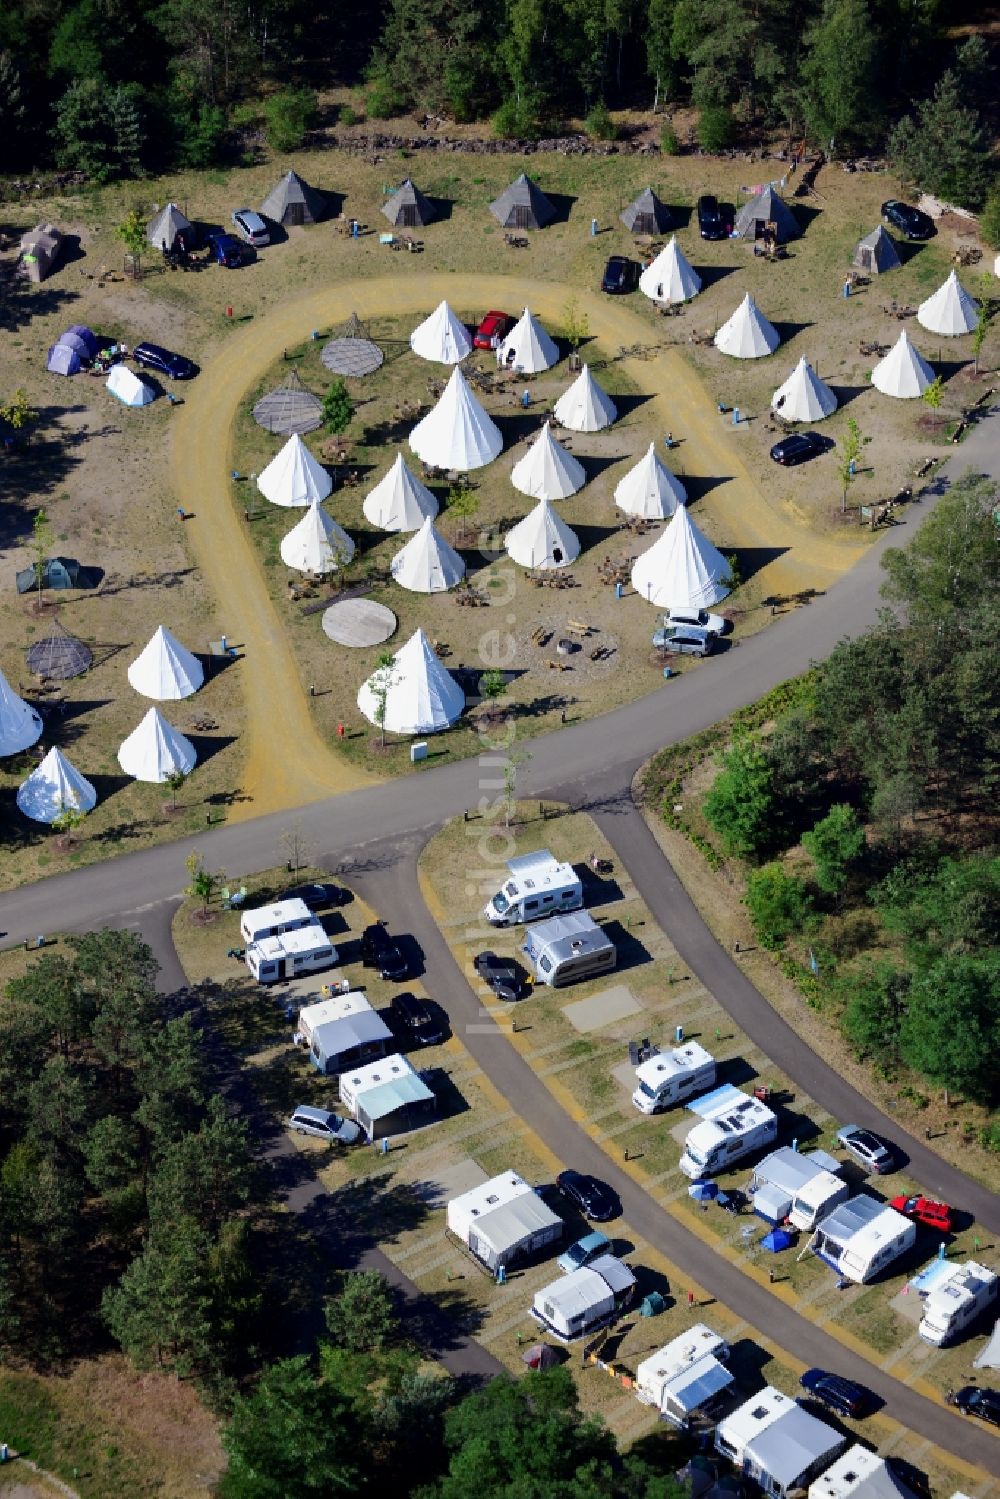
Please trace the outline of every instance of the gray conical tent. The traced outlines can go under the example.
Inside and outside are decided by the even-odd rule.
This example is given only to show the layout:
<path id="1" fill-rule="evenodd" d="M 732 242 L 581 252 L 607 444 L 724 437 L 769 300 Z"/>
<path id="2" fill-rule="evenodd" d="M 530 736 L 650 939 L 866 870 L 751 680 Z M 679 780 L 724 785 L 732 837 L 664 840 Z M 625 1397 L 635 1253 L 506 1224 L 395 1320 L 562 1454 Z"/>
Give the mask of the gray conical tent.
<path id="1" fill-rule="evenodd" d="M 523 173 L 490 205 L 490 210 L 504 229 L 541 229 L 555 218 L 555 208 L 535 182 Z"/>
<path id="2" fill-rule="evenodd" d="M 276 223 L 286 225 L 299 225 L 316 222 L 326 215 L 327 203 L 323 194 L 306 183 L 294 171 L 289 171 L 274 187 L 261 206 L 261 215 Z"/>
<path id="3" fill-rule="evenodd" d="M 793 212 L 769 185 L 743 206 L 737 216 L 734 228 L 735 236 L 746 239 L 756 239 L 762 237 L 768 224 L 772 222 L 776 225 L 778 243 L 783 243 L 800 236 L 801 230 Z"/>
<path id="4" fill-rule="evenodd" d="M 169 202 L 147 225 L 147 238 L 157 249 L 161 249 L 165 242 L 168 251 L 173 249 L 176 236 L 180 231 L 186 235 L 193 228 L 191 223 L 173 202 Z"/>
<path id="5" fill-rule="evenodd" d="M 621 220 L 633 234 L 657 234 L 666 232 L 672 222 L 669 210 L 656 195 L 651 187 L 646 187 L 620 215 Z"/>
<path id="6" fill-rule="evenodd" d="M 256 422 L 270 432 L 279 435 L 303 434 L 317 429 L 322 423 L 322 401 L 304 386 L 297 371 L 294 367 L 285 381 L 279 386 L 262 397 L 253 407 L 253 415 Z"/>
<path id="7" fill-rule="evenodd" d="M 426 226 L 436 215 L 432 203 L 414 184 L 410 178 L 406 178 L 383 206 L 382 213 L 393 226 L 405 228 Z"/>
<path id="8" fill-rule="evenodd" d="M 901 262 L 894 242 L 881 224 L 869 234 L 860 239 L 855 249 L 852 264 L 856 267 L 871 274 L 881 274 L 900 267 Z"/>

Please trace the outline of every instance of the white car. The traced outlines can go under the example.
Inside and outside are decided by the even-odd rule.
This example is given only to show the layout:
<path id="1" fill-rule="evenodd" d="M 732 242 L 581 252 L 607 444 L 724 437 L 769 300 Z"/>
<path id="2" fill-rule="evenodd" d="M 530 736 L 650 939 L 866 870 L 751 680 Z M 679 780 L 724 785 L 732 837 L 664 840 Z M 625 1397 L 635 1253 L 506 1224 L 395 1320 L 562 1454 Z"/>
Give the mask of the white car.
<path id="1" fill-rule="evenodd" d="M 231 216 L 232 223 L 240 237 L 247 243 L 256 248 L 267 246 L 270 242 L 270 235 L 265 223 L 258 213 L 247 208 L 241 208 L 234 211 Z"/>
<path id="2" fill-rule="evenodd" d="M 676 609 L 671 610 L 662 616 L 661 623 L 663 627 L 675 626 L 696 627 L 704 630 L 713 635 L 722 635 L 727 627 L 726 621 L 720 616 L 701 609 Z"/>

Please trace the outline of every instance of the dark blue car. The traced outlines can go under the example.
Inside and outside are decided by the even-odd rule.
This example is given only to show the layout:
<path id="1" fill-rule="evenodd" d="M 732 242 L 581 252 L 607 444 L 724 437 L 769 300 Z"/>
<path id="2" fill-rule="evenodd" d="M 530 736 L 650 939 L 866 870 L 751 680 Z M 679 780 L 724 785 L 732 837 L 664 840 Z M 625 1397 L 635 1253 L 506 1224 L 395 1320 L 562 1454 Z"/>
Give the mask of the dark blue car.
<path id="1" fill-rule="evenodd" d="M 216 233 L 208 236 L 207 243 L 212 260 L 227 268 L 240 268 L 248 258 L 248 247 L 231 234 L 225 233 Z"/>
<path id="2" fill-rule="evenodd" d="M 132 356 L 137 364 L 173 379 L 190 379 L 198 373 L 198 367 L 189 359 L 150 342 L 142 342 L 135 347 Z"/>

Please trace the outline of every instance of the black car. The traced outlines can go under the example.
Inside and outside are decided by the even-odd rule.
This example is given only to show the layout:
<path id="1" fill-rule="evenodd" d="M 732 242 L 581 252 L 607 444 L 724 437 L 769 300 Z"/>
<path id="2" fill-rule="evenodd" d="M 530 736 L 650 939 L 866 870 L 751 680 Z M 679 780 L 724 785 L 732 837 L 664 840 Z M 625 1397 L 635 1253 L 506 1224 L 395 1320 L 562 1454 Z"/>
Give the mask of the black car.
<path id="1" fill-rule="evenodd" d="M 571 1170 L 566 1170 L 557 1177 L 557 1185 L 561 1193 L 568 1199 L 591 1221 L 605 1222 L 621 1214 L 621 1206 L 616 1194 L 605 1184 L 593 1177 Z"/>
<path id="2" fill-rule="evenodd" d="M 407 977 L 408 971 L 407 961 L 395 940 L 391 938 L 382 924 L 376 923 L 365 928 L 362 937 L 362 956 L 363 966 L 376 968 L 382 978 L 397 982 Z"/>
<path id="3" fill-rule="evenodd" d="M 732 219 L 714 195 L 704 195 L 698 198 L 697 213 L 699 231 L 702 238 L 708 240 L 721 240 L 727 238 L 732 230 Z"/>
<path id="4" fill-rule="evenodd" d="M 793 434 L 783 439 L 773 446 L 770 451 L 770 459 L 783 466 L 795 466 L 808 461 L 828 449 L 829 441 L 813 431 Z"/>
<path id="5" fill-rule="evenodd" d="M 173 379 L 190 379 L 198 373 L 198 367 L 189 359 L 150 342 L 141 342 L 133 349 L 133 358 L 140 366 L 152 369 Z"/>
<path id="6" fill-rule="evenodd" d="M 608 259 L 602 276 L 601 291 L 608 294 L 626 294 L 634 290 L 638 283 L 639 275 L 639 265 L 625 256 L 613 255 Z"/>
<path id="7" fill-rule="evenodd" d="M 344 888 L 322 882 L 312 882 L 296 886 L 284 892 L 280 897 L 281 901 L 301 899 L 308 908 L 313 911 L 326 909 L 342 905 L 349 899 L 349 892 Z"/>
<path id="8" fill-rule="evenodd" d="M 818 1368 L 810 1368 L 800 1378 L 800 1384 L 809 1394 L 841 1416 L 856 1418 L 863 1416 L 872 1409 L 873 1402 L 871 1392 L 856 1382 Z"/>
<path id="9" fill-rule="evenodd" d="M 881 205 L 881 214 L 891 225 L 912 240 L 926 240 L 936 235 L 936 229 L 931 217 L 919 209 L 898 200 L 889 200 Z"/>
<path id="10" fill-rule="evenodd" d="M 394 1028 L 410 1036 L 421 1045 L 439 1045 L 445 1038 L 445 1030 L 435 1009 L 428 1001 L 409 992 L 404 992 L 394 996 L 390 1004 L 390 1020 Z"/>
<path id="11" fill-rule="evenodd" d="M 511 960 L 501 958 L 492 951 L 484 951 L 474 958 L 474 967 L 478 975 L 500 1000 L 511 1002 L 516 1001 L 520 996 L 522 989 L 522 979 L 517 965 Z"/>
<path id="12" fill-rule="evenodd" d="M 961 1388 L 950 1398 L 950 1402 L 959 1408 L 963 1413 L 975 1416 L 991 1424 L 1000 1426 L 1000 1391 L 974 1386 L 966 1386 Z"/>

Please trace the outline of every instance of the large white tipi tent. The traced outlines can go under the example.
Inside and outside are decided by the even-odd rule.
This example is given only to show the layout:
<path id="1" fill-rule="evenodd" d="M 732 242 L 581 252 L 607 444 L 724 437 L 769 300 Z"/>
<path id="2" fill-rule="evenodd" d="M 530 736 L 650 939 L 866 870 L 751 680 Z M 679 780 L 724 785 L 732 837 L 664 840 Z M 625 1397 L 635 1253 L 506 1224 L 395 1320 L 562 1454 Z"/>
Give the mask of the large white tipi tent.
<path id="1" fill-rule="evenodd" d="M 465 706 L 465 693 L 438 659 L 422 629 L 418 630 L 396 654 L 391 667 L 380 668 L 362 684 L 357 697 L 358 708 L 369 721 L 394 733 L 408 735 L 432 733 L 445 729 L 459 717 Z M 382 689 L 386 683 L 384 724 L 379 724 Z"/>
<path id="2" fill-rule="evenodd" d="M 392 576 L 399 585 L 412 591 L 427 593 L 449 590 L 460 582 L 465 572 L 465 565 L 460 556 L 435 529 L 431 518 L 427 518 L 413 537 L 393 559 L 391 565 Z"/>
<path id="3" fill-rule="evenodd" d="M 543 497 L 535 508 L 508 533 L 505 539 L 506 550 L 513 560 L 524 567 L 545 570 L 556 569 L 570 565 L 580 554 L 580 542 L 575 533 L 554 510 L 549 500 Z"/>
<path id="4" fill-rule="evenodd" d="M 183 699 L 197 692 L 204 682 L 204 670 L 195 656 L 181 644 L 171 632 L 161 625 L 140 654 L 128 667 L 127 676 L 132 687 L 142 695 L 159 701 Z"/>
<path id="5" fill-rule="evenodd" d="M 118 760 L 123 770 L 135 779 L 161 785 L 176 771 L 187 775 L 193 768 L 197 759 L 195 749 L 187 738 L 171 726 L 156 707 L 152 706 L 134 731 L 124 740 L 119 749 Z"/>
<path id="6" fill-rule="evenodd" d="M 280 555 L 285 565 L 300 571 L 319 575 L 329 573 L 347 565 L 354 555 L 355 543 L 345 530 L 317 504 L 313 502 L 298 523 L 285 535 L 280 544 Z"/>
<path id="7" fill-rule="evenodd" d="M 410 346 L 414 353 L 428 361 L 450 365 L 457 364 L 471 352 L 473 346 L 467 330 L 445 299 L 410 335 Z"/>
<path id="8" fill-rule="evenodd" d="M 785 420 L 795 422 L 818 422 L 830 415 L 838 407 L 837 397 L 829 386 L 819 378 L 806 358 L 802 357 L 784 383 L 774 392 L 771 405 Z"/>
<path id="9" fill-rule="evenodd" d="M 286 507 L 304 507 L 321 501 L 331 493 L 333 485 L 329 474 L 313 455 L 299 434 L 295 432 L 257 478 L 258 489 L 272 503 Z"/>
<path id="10" fill-rule="evenodd" d="M 772 354 L 781 342 L 777 331 L 760 311 L 748 292 L 730 318 L 717 332 L 714 339 L 715 346 L 722 352 L 732 357 L 742 359 L 755 359 Z"/>
<path id="11" fill-rule="evenodd" d="M 470 390 L 460 370 L 456 368 L 438 402 L 409 435 L 409 446 L 425 463 L 439 468 L 467 471 L 484 466 L 494 460 L 502 450 L 503 440 L 500 431 Z"/>
<path id="12" fill-rule="evenodd" d="M 559 361 L 559 351 L 557 345 L 526 306 L 522 316 L 497 348 L 497 363 L 521 373 L 539 373 L 554 366 Z"/>
<path id="13" fill-rule="evenodd" d="M 0 670 L 0 757 L 9 756 L 20 752 L 34 744 L 40 738 L 43 728 L 42 717 L 12 689 L 4 674 Z"/>
<path id="14" fill-rule="evenodd" d="M 701 289 L 702 282 L 676 242 L 676 236 L 672 236 L 669 242 L 642 273 L 639 280 L 639 289 L 655 303 L 682 303 L 695 297 Z"/>
<path id="15" fill-rule="evenodd" d="M 650 443 L 646 454 L 624 476 L 614 491 L 616 505 L 627 514 L 653 520 L 671 517 L 678 506 L 687 503 L 687 496 L 683 485 L 657 457 L 654 444 Z"/>
<path id="16" fill-rule="evenodd" d="M 962 288 L 954 268 L 944 283 L 931 297 L 919 305 L 917 312 L 917 320 L 923 327 L 936 334 L 950 337 L 963 335 L 975 331 L 980 319 L 980 309 L 977 302 Z"/>
<path id="17" fill-rule="evenodd" d="M 58 748 L 53 747 L 34 771 L 21 783 L 16 796 L 17 805 L 24 815 L 36 821 L 51 824 L 65 812 L 88 813 L 96 805 L 97 797 L 94 787 L 71 763 Z"/>
<path id="18" fill-rule="evenodd" d="M 589 366 L 585 365 L 579 376 L 557 401 L 553 409 L 557 421 L 571 430 L 583 432 L 595 432 L 610 425 L 617 419 L 617 409 L 612 400 L 593 378 Z"/>
<path id="19" fill-rule="evenodd" d="M 578 491 L 586 482 L 586 473 L 581 463 L 553 438 L 547 421 L 536 440 L 511 471 L 511 481 L 515 488 L 528 496 L 553 500 L 563 499 Z"/>
<path id="20" fill-rule="evenodd" d="M 418 530 L 425 520 L 437 516 L 439 506 L 436 497 L 412 474 L 400 451 L 390 470 L 366 496 L 363 506 L 363 512 L 370 523 L 387 532 L 405 532 Z"/>
<path id="21" fill-rule="evenodd" d="M 934 375 L 932 368 L 922 357 L 910 341 L 907 332 L 903 329 L 897 342 L 890 351 L 874 368 L 871 373 L 872 383 L 881 393 L 901 399 L 916 399 L 933 383 Z"/>
<path id="22" fill-rule="evenodd" d="M 636 592 L 649 602 L 665 609 L 677 608 L 690 609 L 709 607 L 724 598 L 730 590 L 731 570 L 728 561 L 694 524 L 685 505 L 678 507 L 671 522 L 651 548 L 639 556 L 632 569 L 631 580 Z"/>

